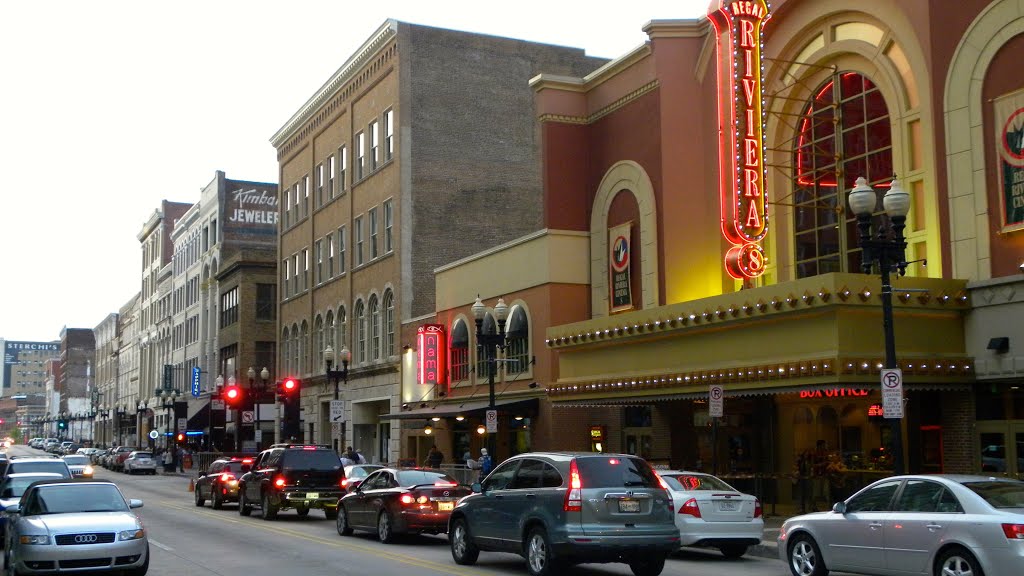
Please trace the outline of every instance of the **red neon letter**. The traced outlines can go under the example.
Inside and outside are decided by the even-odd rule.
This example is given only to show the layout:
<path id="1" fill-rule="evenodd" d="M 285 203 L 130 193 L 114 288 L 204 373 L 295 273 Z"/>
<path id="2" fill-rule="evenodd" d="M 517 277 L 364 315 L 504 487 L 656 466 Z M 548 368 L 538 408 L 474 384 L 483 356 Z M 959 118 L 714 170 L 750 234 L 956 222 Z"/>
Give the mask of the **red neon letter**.
<path id="1" fill-rule="evenodd" d="M 756 46 L 754 38 L 754 32 L 755 28 L 753 22 L 748 20 L 741 20 L 741 31 L 740 46 L 746 48 L 752 48 Z"/>

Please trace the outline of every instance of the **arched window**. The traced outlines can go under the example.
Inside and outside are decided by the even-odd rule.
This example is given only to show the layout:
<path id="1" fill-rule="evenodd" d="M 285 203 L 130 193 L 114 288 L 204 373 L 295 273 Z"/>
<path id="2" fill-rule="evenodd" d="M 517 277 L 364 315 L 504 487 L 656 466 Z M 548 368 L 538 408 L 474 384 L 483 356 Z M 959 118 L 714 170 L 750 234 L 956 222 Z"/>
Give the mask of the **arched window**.
<path id="1" fill-rule="evenodd" d="M 299 344 L 299 356 L 297 366 L 297 375 L 301 375 L 307 373 L 309 370 L 310 353 L 309 355 L 310 339 L 310 332 L 308 322 L 304 320 L 301 326 L 301 336 Z"/>
<path id="2" fill-rule="evenodd" d="M 326 347 L 325 334 L 323 319 L 320 315 L 317 315 L 315 322 L 315 342 L 316 348 L 313 352 L 313 357 L 316 359 L 315 368 L 317 368 L 324 365 L 323 361 L 324 357 L 323 352 Z"/>
<path id="3" fill-rule="evenodd" d="M 529 322 L 525 310 L 522 306 L 516 305 L 512 309 L 507 322 L 507 339 L 506 358 L 510 361 L 506 366 L 508 373 L 522 373 L 527 371 L 530 363 L 529 344 Z"/>
<path id="4" fill-rule="evenodd" d="M 381 321 L 379 303 L 376 295 L 371 295 L 369 299 L 370 333 L 371 340 L 370 349 L 370 359 L 375 361 L 380 359 L 381 329 Z"/>
<path id="5" fill-rule="evenodd" d="M 888 110 L 881 92 L 871 80 L 855 72 L 838 72 L 820 86 L 799 120 L 794 161 L 793 189 L 796 277 L 801 278 L 833 272 L 860 271 L 861 252 L 857 244 L 856 217 L 846 208 L 846 196 L 857 178 L 863 176 L 880 193 L 877 212 L 881 212 L 881 196 L 893 178 L 892 135 Z"/>
<path id="6" fill-rule="evenodd" d="M 355 304 L 355 315 L 357 338 L 357 361 L 360 363 L 365 363 L 367 359 L 366 322 L 364 303 L 360 300 Z"/>
<path id="7" fill-rule="evenodd" d="M 467 324 L 464 320 L 458 319 L 452 328 L 451 333 L 450 351 L 451 381 L 454 382 L 467 380 L 469 372 L 469 336 Z"/>
<path id="8" fill-rule="evenodd" d="M 490 367 L 488 360 L 488 347 L 484 346 L 477 342 L 477 359 L 476 372 L 478 381 L 487 379 L 491 376 Z M 489 312 L 483 317 L 481 332 L 487 335 L 492 335 L 496 334 L 496 323 L 492 314 Z"/>
<path id="9" fill-rule="evenodd" d="M 393 356 L 395 348 L 395 331 L 394 302 L 393 291 L 387 290 L 384 295 L 383 301 L 384 317 L 384 329 L 385 333 L 383 355 L 386 358 Z"/>
<path id="10" fill-rule="evenodd" d="M 326 315 L 325 323 L 326 337 L 326 343 L 333 347 L 337 341 L 335 337 L 335 327 L 333 310 L 329 310 Z M 340 346 L 334 349 L 336 353 L 340 350 Z"/>
<path id="11" fill-rule="evenodd" d="M 348 346 L 349 339 L 347 331 L 347 314 L 344 306 L 340 306 L 338 310 L 336 323 L 335 326 L 336 330 L 335 345 L 336 351 L 341 352 L 339 351 Z"/>
<path id="12" fill-rule="evenodd" d="M 289 339 L 290 335 L 289 329 L 287 327 L 283 330 L 282 337 L 282 360 L 281 358 L 282 367 L 286 373 L 290 373 L 290 349 L 291 343 Z"/>
<path id="13" fill-rule="evenodd" d="M 290 375 L 297 375 L 300 370 L 299 358 L 300 358 L 300 336 L 297 324 L 293 324 L 292 329 L 291 354 L 292 354 L 291 358 Z"/>

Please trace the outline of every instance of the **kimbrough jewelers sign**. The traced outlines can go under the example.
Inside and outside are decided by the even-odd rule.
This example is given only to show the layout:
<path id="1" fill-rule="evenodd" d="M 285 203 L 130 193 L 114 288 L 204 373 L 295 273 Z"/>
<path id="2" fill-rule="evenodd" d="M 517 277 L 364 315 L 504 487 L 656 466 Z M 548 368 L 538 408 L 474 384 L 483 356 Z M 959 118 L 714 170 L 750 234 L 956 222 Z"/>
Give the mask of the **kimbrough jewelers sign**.
<path id="1" fill-rule="evenodd" d="M 1007 231 L 1024 229 L 1024 90 L 995 99 L 994 106 L 994 113 L 996 141 L 996 154 L 1000 184 L 1001 215 L 1003 219 L 1003 230 Z"/>

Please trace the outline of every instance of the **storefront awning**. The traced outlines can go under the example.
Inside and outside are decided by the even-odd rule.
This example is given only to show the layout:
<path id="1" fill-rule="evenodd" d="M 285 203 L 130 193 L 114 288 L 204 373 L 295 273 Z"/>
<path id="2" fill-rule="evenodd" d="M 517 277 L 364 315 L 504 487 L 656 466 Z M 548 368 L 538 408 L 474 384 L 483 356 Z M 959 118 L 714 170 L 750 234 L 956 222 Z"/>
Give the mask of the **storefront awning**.
<path id="1" fill-rule="evenodd" d="M 489 402 L 485 400 L 473 400 L 462 402 L 448 402 L 405 410 L 397 413 L 382 414 L 380 419 L 426 419 L 434 417 L 453 417 L 461 415 L 467 416 L 482 412 L 489 408 Z M 528 398 L 496 399 L 495 406 L 502 412 L 516 412 L 524 415 L 528 412 L 535 412 L 538 404 L 538 398 Z"/>

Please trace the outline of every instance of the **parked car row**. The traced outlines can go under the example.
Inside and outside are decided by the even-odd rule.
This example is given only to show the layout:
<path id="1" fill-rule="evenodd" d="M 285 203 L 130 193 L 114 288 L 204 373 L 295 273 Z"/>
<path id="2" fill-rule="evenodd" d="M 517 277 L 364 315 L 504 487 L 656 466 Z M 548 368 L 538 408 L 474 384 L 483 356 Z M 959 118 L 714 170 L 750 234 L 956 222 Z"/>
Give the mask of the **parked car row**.
<path id="1" fill-rule="evenodd" d="M 54 438 L 33 438 L 27 443 L 30 447 L 46 451 L 46 452 L 59 455 L 74 454 L 82 447 L 78 444 L 71 441 Z"/>

